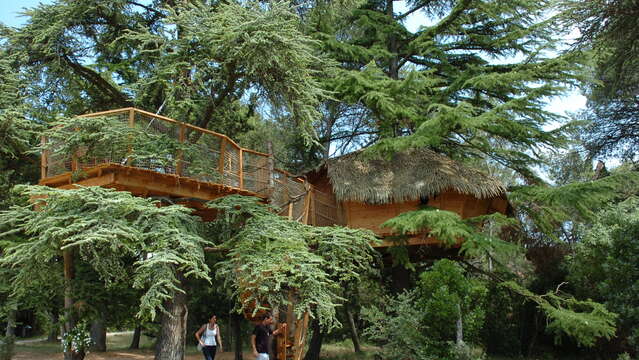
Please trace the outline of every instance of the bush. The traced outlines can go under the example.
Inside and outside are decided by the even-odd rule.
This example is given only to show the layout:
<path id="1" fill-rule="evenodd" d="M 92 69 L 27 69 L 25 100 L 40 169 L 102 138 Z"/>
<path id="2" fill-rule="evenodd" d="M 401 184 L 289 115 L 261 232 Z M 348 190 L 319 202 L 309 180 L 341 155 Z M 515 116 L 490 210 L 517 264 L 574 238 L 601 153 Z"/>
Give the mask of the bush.
<path id="1" fill-rule="evenodd" d="M 448 260 L 440 260 L 433 265 L 432 269 L 421 274 L 417 289 L 389 298 L 379 307 L 364 308 L 361 316 L 370 323 L 363 334 L 382 346 L 382 355 L 384 359 L 399 359 L 416 360 L 445 359 L 450 360 L 483 359 L 483 350 L 473 348 L 471 344 L 479 339 L 479 333 L 484 321 L 484 301 L 487 290 L 482 282 L 466 277 L 462 269 L 455 262 Z M 455 345 L 456 335 L 456 322 L 461 314 L 464 338 L 470 344 L 460 346 Z"/>
<path id="2" fill-rule="evenodd" d="M 15 346 L 15 337 L 13 336 L 8 336 L 4 337 L 0 336 L 0 360 L 10 360 L 13 356 L 15 354 L 14 350 Z"/>

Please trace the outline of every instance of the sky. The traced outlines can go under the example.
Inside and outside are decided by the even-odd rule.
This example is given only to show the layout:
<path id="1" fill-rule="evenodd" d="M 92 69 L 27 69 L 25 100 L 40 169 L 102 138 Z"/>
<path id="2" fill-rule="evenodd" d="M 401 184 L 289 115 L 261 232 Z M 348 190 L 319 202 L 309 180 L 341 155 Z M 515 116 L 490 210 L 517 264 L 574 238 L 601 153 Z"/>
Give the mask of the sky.
<path id="1" fill-rule="evenodd" d="M 40 3 L 49 3 L 53 1 L 49 0 L 0 0 L 0 22 L 10 26 L 19 26 L 25 22 L 25 18 L 17 14 L 24 8 L 36 7 Z M 553 112 L 564 115 L 576 112 L 584 108 L 586 104 L 586 98 L 580 94 L 579 89 L 572 89 L 563 96 L 550 99 L 547 104 L 546 109 Z M 406 27 L 411 31 L 415 31 L 422 25 L 427 25 L 425 17 L 418 13 L 414 13 L 407 18 Z M 398 1 L 396 6 L 399 12 L 403 6 L 402 2 Z"/>

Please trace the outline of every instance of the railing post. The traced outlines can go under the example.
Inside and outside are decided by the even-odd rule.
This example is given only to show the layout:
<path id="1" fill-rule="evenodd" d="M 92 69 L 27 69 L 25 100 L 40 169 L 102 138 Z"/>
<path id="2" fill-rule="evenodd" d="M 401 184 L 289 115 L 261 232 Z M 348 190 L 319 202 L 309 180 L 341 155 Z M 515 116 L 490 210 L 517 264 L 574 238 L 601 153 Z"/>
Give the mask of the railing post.
<path id="1" fill-rule="evenodd" d="M 239 150 L 239 168 L 238 172 L 239 178 L 239 188 L 242 189 L 243 189 L 244 185 L 243 172 L 243 150 L 241 147 Z"/>
<path id="2" fill-rule="evenodd" d="M 47 177 L 48 171 L 48 160 L 49 162 L 48 155 L 48 151 L 44 149 L 45 146 L 47 142 L 46 136 L 42 136 L 41 139 L 41 144 L 43 148 L 41 156 L 41 179 L 43 179 Z"/>
<path id="3" fill-rule="evenodd" d="M 180 176 L 182 175 L 183 171 L 183 151 L 184 150 L 180 149 L 177 151 L 176 162 L 176 174 Z M 178 139 L 180 144 L 183 144 L 185 141 L 185 133 L 186 127 L 184 123 L 180 123 L 179 133 L 179 137 Z"/>
<path id="4" fill-rule="evenodd" d="M 135 110 L 132 108 L 130 108 L 129 111 L 128 126 L 132 129 L 135 125 Z M 132 164 L 131 154 L 133 153 L 133 149 L 132 145 L 130 145 L 128 151 L 127 160 L 126 162 L 127 166 L 131 166 Z"/>
<path id="5" fill-rule="evenodd" d="M 275 169 L 273 153 L 273 149 L 272 142 L 268 140 L 267 145 L 267 150 L 268 154 L 267 163 L 267 196 L 269 197 L 273 194 L 275 187 Z"/>
<path id="6" fill-rule="evenodd" d="M 80 150 L 76 150 L 71 156 L 71 171 L 72 173 L 78 171 L 80 168 L 78 158 L 78 151 Z M 79 128 L 75 128 L 74 131 L 79 131 Z"/>
<path id="7" fill-rule="evenodd" d="M 222 139 L 220 143 L 220 155 L 218 168 L 222 178 L 222 183 L 224 183 L 224 173 L 225 159 L 226 153 L 225 155 L 226 149 L 226 138 L 222 136 Z"/>

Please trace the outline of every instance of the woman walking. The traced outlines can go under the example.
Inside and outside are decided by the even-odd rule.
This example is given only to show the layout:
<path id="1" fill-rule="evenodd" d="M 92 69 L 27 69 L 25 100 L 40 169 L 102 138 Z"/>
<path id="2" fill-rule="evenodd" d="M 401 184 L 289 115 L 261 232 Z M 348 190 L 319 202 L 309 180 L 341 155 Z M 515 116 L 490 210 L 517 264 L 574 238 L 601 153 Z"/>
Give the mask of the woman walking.
<path id="1" fill-rule="evenodd" d="M 217 348 L 219 346 L 221 352 L 224 352 L 223 347 L 220 335 L 219 327 L 217 324 L 217 319 L 215 315 L 210 318 L 208 323 L 203 325 L 195 334 L 196 339 L 197 339 L 203 353 L 205 360 L 214 360 Z"/>

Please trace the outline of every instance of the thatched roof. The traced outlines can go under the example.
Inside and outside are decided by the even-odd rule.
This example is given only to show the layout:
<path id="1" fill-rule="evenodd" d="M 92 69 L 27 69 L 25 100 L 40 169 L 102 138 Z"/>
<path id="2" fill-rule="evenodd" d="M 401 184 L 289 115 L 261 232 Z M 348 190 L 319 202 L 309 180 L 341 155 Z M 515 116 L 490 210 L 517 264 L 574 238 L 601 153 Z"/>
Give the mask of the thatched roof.
<path id="1" fill-rule="evenodd" d="M 478 198 L 489 198 L 499 196 L 505 193 L 505 187 L 499 180 L 480 171 L 466 166 L 445 156 L 428 149 L 411 149 L 396 154 L 390 159 L 367 159 L 361 152 L 357 152 L 329 160 L 326 165 L 329 178 L 338 201 L 356 201 L 380 204 L 416 200 L 422 197 L 432 197 L 446 190 L 451 189 L 463 194 L 473 195 Z"/>

